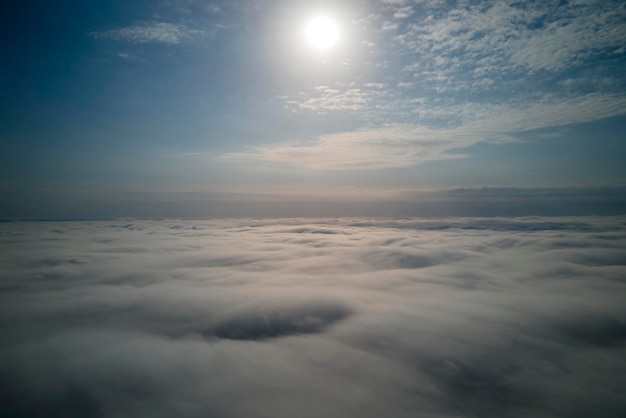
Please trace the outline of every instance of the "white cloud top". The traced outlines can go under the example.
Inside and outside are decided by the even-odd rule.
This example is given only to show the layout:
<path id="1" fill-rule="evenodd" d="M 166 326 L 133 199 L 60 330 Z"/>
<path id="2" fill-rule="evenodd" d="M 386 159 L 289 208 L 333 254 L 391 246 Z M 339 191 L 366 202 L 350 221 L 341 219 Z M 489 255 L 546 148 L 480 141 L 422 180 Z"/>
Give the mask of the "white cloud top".
<path id="1" fill-rule="evenodd" d="M 579 416 L 581 411 L 608 418 L 623 416 L 626 404 L 622 394 L 625 382 L 626 305 L 624 252 L 626 248 L 625 218 L 451 218 L 446 220 L 334 219 L 10 223 L 0 224 L 0 387 L 10 401 L 0 404 L 0 415 L 19 417 L 46 411 L 46 416 L 159 417 L 294 417 L 381 417 L 460 417 Z"/>

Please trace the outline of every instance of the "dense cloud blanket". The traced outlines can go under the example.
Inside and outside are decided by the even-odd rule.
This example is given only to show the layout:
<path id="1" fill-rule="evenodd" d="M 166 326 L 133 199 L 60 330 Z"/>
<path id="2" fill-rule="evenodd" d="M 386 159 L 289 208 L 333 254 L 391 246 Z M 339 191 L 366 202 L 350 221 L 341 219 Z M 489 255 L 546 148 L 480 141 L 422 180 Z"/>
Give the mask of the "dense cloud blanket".
<path id="1" fill-rule="evenodd" d="M 409 417 L 626 417 L 626 218 L 587 218 L 447 219 L 322 219 L 177 221 L 17 222 L 0 225 L 0 416 L 8 417 Z"/>

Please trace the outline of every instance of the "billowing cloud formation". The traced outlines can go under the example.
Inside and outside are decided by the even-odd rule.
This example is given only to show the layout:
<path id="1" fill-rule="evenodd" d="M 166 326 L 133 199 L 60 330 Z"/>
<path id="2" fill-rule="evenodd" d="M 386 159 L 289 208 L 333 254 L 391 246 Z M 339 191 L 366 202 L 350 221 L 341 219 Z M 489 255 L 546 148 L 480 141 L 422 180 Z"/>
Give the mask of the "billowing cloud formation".
<path id="1" fill-rule="evenodd" d="M 626 285 L 626 218 L 453 218 L 442 220 L 344 218 L 332 219 L 4 223 L 0 227 L 0 391 L 4 397 L 0 410 L 2 417 L 48 416 L 155 417 L 294 417 L 382 417 L 530 417 L 622 417 L 626 412 L 622 391 L 626 383 Z"/>

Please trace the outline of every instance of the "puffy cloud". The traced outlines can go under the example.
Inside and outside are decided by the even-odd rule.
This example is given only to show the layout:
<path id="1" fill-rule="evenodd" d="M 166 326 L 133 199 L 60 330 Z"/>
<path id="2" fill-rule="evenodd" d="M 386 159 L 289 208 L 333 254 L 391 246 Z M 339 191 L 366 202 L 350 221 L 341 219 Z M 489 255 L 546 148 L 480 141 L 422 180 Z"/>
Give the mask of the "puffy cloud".
<path id="1" fill-rule="evenodd" d="M 393 16 L 396 18 L 400 19 L 404 19 L 410 17 L 414 12 L 412 7 L 403 7 L 399 8 L 395 11 Z"/>
<path id="2" fill-rule="evenodd" d="M 0 333 L 0 386 L 6 400 L 0 404 L 1 416 L 99 416 L 108 417 L 167 416 L 282 417 L 300 416 L 489 417 L 573 417 L 590 414 L 617 418 L 626 412 L 622 391 L 625 384 L 626 304 L 625 281 L 626 220 L 622 217 L 586 218 L 517 218 L 375 219 L 369 218 L 182 221 L 17 222 L 0 224 Z"/>
<path id="3" fill-rule="evenodd" d="M 370 104 L 375 96 L 372 92 L 363 91 L 357 88 L 351 88 L 340 90 L 326 86 L 316 86 L 311 93 L 301 92 L 299 100 L 291 100 L 287 101 L 285 108 L 295 111 L 305 110 L 310 111 L 314 111 L 321 114 L 343 111 L 355 112 L 360 111 Z M 367 85 L 368 88 L 377 87 Z"/>
<path id="4" fill-rule="evenodd" d="M 438 18 L 429 18 L 416 22 L 396 38 L 406 48 L 426 55 L 429 62 L 435 63 L 438 56 L 460 54 L 464 63 L 476 68 L 489 67 L 494 71 L 555 71 L 587 64 L 593 57 L 602 53 L 619 55 L 623 53 L 621 46 L 626 38 L 626 30 L 621 23 L 626 15 L 626 9 L 620 1 L 584 1 L 565 4 L 555 1 L 521 3 L 506 1 L 482 1 L 473 6 L 444 9 Z"/>

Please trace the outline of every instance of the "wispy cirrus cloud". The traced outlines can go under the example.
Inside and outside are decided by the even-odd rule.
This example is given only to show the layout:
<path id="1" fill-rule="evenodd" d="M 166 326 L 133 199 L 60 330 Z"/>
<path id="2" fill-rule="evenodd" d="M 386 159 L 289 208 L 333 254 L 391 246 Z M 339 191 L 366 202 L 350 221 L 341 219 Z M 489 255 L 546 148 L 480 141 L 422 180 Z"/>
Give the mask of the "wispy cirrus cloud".
<path id="1" fill-rule="evenodd" d="M 288 164 L 316 170 L 356 170 L 404 167 L 427 161 L 464 157 L 464 155 L 454 151 L 481 142 L 510 142 L 514 133 L 591 121 L 602 118 L 626 114 L 626 98 L 618 96 L 589 95 L 564 101 L 548 97 L 531 105 L 517 107 L 506 105 L 481 106 L 477 105 L 451 106 L 438 112 L 448 112 L 450 118 L 455 117 L 460 118 L 457 126 L 438 128 L 412 124 L 391 124 L 381 127 L 372 127 L 350 132 L 344 132 L 321 136 L 310 141 L 270 144 L 254 147 L 245 152 L 227 154 L 223 158 L 236 159 L 257 159 Z"/>
<path id="2" fill-rule="evenodd" d="M 563 4 L 556 0 L 526 2 L 485 0 L 471 3 L 453 3 L 436 0 L 428 1 L 387 0 L 383 2 L 371 2 L 346 31 L 353 33 L 354 50 L 340 59 L 350 63 L 342 71 L 313 84 L 276 92 L 283 112 L 320 118 L 320 127 L 327 116 L 352 118 L 362 129 L 294 139 L 290 142 L 256 144 L 243 151 L 224 155 L 230 159 L 255 159 L 323 170 L 376 169 L 405 167 L 426 161 L 462 157 L 460 149 L 484 141 L 498 142 L 509 141 L 513 134 L 531 130 L 591 121 L 624 114 L 626 99 L 622 88 L 626 82 L 616 70 L 616 63 L 625 54 L 626 36 L 626 5 L 619 1 L 582 0 Z M 93 37 L 138 43 L 177 44 L 203 33 L 183 25 L 155 22 L 141 22 L 128 27 L 92 33 Z"/>
<path id="3" fill-rule="evenodd" d="M 457 130 L 439 131 L 405 125 L 392 125 L 387 127 L 367 129 L 324 135 L 311 141 L 295 144 L 272 144 L 256 147 L 247 152 L 227 154 L 224 158 L 235 159 L 257 159 L 288 164 L 316 170 L 350 170 L 379 169 L 409 166 L 423 161 L 459 157 L 444 154 L 458 143 L 467 143 L 473 137 Z"/>
<path id="4" fill-rule="evenodd" d="M 430 1 L 416 2 L 389 0 L 355 23 L 371 37 L 354 48 L 362 48 L 363 63 L 352 66 L 364 69 L 329 87 L 282 95 L 285 109 L 291 112 L 326 114 L 348 114 L 361 120 L 363 128 L 354 132 L 339 132 L 305 142 L 263 145 L 241 155 L 253 155 L 271 161 L 282 161 L 311 168 L 356 169 L 406 166 L 431 159 L 450 158 L 450 151 L 484 141 L 511 139 L 509 134 L 530 130 L 586 122 L 624 114 L 626 80 L 618 64 L 626 53 L 626 4 L 618 1 L 582 0 L 565 4 L 555 1 L 521 3 L 513 1 L 483 1 L 465 4 Z M 370 87 L 385 80 L 376 90 Z"/>
<path id="5" fill-rule="evenodd" d="M 191 29 L 184 25 L 180 25 L 162 22 L 141 22 L 133 25 L 121 28 L 103 31 L 91 32 L 91 36 L 98 39 L 108 39 L 139 44 L 152 43 L 178 44 L 185 40 L 202 34 L 203 32 L 199 30 Z"/>

